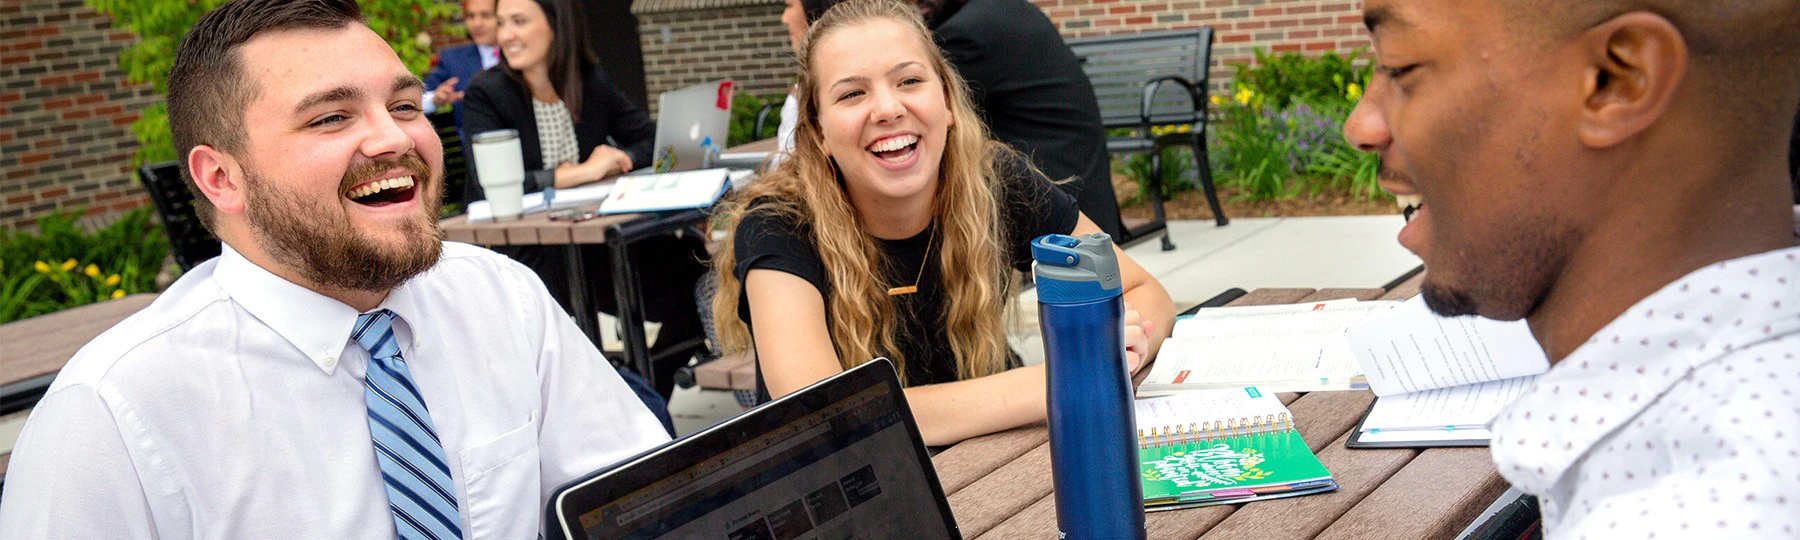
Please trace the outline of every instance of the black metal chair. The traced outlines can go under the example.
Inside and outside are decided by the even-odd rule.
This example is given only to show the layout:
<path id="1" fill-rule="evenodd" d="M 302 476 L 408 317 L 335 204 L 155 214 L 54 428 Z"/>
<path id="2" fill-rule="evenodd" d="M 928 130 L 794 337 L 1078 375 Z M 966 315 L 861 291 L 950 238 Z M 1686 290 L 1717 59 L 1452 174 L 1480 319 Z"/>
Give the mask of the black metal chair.
<path id="1" fill-rule="evenodd" d="M 1208 162 L 1206 146 L 1208 71 L 1214 34 L 1211 27 L 1193 29 L 1073 39 L 1067 41 L 1094 87 L 1105 130 L 1130 129 L 1132 135 L 1108 137 L 1107 148 L 1110 153 L 1149 152 L 1152 169 L 1149 190 L 1154 219 L 1149 223 L 1127 228 L 1130 240 L 1163 230 L 1162 250 L 1175 249 L 1166 232 L 1166 221 L 1162 197 L 1162 149 L 1176 145 L 1190 145 L 1199 182 L 1218 226 L 1229 224 L 1217 196 Z M 1152 127 L 1189 125 L 1188 133 L 1152 134 Z M 1179 88 L 1174 92 L 1158 92 L 1170 84 Z"/>
<path id="2" fill-rule="evenodd" d="M 458 204 L 462 202 L 465 187 L 468 177 L 468 163 L 461 137 L 453 115 L 447 109 L 427 116 L 442 143 L 444 164 L 443 179 L 442 204 Z M 458 211 L 453 213 L 458 215 L 467 210 L 458 206 Z"/>
<path id="3" fill-rule="evenodd" d="M 183 181 L 177 161 L 142 165 L 138 171 L 138 175 L 159 215 L 165 232 L 169 237 L 174 258 L 184 271 L 221 254 L 221 242 L 201 224 L 194 207 L 194 196 Z"/>

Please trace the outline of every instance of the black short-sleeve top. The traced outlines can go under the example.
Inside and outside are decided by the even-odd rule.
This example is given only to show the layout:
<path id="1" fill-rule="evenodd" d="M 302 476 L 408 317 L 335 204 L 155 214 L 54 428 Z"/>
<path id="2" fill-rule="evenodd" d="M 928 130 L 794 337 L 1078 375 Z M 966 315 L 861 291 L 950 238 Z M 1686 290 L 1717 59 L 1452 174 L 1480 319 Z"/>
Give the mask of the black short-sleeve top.
<path id="1" fill-rule="evenodd" d="M 887 282 L 901 287 L 917 280 L 918 292 L 889 298 L 897 304 L 895 312 L 900 321 L 899 346 L 907 361 L 905 379 L 908 387 L 957 381 L 956 363 L 942 320 L 945 304 L 936 243 L 931 240 L 937 225 L 933 225 L 914 237 L 897 240 L 876 239 L 888 263 Z M 1080 216 L 1073 197 L 1056 188 L 1047 178 L 1009 157 L 1000 168 L 1001 209 L 1004 214 L 1009 266 L 1021 271 L 1029 271 L 1031 260 L 1029 241 L 1045 234 L 1071 234 Z M 758 211 L 755 203 L 734 232 L 735 267 L 732 272 L 742 282 L 752 268 L 775 270 L 801 277 L 816 287 L 824 298 L 830 299 L 830 286 L 809 227 L 774 213 Z M 746 294 L 740 291 L 739 316 L 753 327 Z M 763 393 L 759 364 L 758 377 L 759 394 Z"/>

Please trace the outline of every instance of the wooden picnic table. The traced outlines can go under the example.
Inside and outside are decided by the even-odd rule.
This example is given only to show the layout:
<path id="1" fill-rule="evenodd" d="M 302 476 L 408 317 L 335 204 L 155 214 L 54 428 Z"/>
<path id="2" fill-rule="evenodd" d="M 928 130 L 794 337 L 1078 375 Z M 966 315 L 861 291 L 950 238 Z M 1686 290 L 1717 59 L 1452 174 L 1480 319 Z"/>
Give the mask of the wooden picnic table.
<path id="1" fill-rule="evenodd" d="M 54 377 L 79 349 L 103 332 L 149 305 L 155 298 L 156 294 L 136 294 L 121 298 L 68 309 L 0 325 L 0 343 L 4 343 L 4 354 L 0 354 L 0 401 L 9 408 L 28 409 Z M 4 476 L 10 457 L 9 452 L 0 455 L 0 478 Z"/>
<path id="2" fill-rule="evenodd" d="M 1350 450 L 1344 446 L 1348 434 L 1375 396 L 1361 390 L 1279 394 L 1296 418 L 1296 428 L 1341 486 L 1336 492 L 1250 503 L 1148 513 L 1146 521 L 1150 538 L 1379 538 L 1394 539 L 1454 537 L 1506 489 L 1507 484 L 1495 471 L 1487 448 Z M 933 462 L 963 535 L 968 538 L 1055 538 L 1057 530 L 1047 430 L 1040 424 L 966 440 L 935 456 Z M 1419 276 L 1391 289 L 1257 289 L 1229 304 L 1236 306 L 1306 302 L 1345 298 L 1398 300 L 1417 295 Z"/>

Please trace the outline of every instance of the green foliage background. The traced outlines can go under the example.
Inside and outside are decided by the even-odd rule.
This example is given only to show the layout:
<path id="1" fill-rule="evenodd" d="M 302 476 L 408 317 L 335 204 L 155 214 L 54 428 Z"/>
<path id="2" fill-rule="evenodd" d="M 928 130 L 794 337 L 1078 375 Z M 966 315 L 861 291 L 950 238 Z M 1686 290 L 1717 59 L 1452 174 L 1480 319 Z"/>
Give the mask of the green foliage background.
<path id="1" fill-rule="evenodd" d="M 156 275 L 169 253 L 169 245 L 150 208 L 144 207 L 127 212 L 109 225 L 91 233 L 84 230 L 76 223 L 79 212 L 53 214 L 39 219 L 36 232 L 0 232 L 0 296 L 0 323 L 109 299 L 114 295 L 156 291 Z M 93 265 L 93 273 L 84 272 Z"/>
<path id="2" fill-rule="evenodd" d="M 131 82 L 151 84 L 159 95 L 167 92 L 167 77 L 181 39 L 204 13 L 222 4 L 225 0 L 86 0 L 87 5 L 99 12 L 113 17 L 115 27 L 126 29 L 138 36 L 138 41 L 120 53 L 120 66 Z M 367 25 L 389 43 L 409 70 L 421 76 L 428 67 L 433 53 L 426 39 L 420 39 L 425 30 L 442 25 L 459 11 L 457 3 L 434 0 L 359 0 Z M 172 160 L 176 157 L 170 139 L 165 105 L 159 102 L 147 108 L 130 128 L 140 144 L 135 164 Z"/>

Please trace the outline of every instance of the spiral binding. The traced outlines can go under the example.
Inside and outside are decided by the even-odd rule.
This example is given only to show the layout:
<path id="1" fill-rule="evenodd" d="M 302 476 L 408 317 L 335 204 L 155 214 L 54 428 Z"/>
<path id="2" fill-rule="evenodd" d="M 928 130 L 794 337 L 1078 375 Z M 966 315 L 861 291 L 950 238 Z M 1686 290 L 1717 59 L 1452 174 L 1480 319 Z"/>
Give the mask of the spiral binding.
<path id="1" fill-rule="evenodd" d="M 1167 426 L 1138 431 L 1138 444 L 1146 448 L 1188 443 L 1234 436 L 1249 435 L 1289 430 L 1293 429 L 1292 418 L 1286 413 L 1271 415 L 1260 415 L 1223 421 L 1192 423 L 1185 427 L 1179 426 Z"/>

